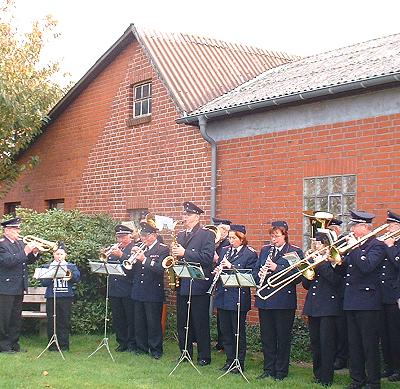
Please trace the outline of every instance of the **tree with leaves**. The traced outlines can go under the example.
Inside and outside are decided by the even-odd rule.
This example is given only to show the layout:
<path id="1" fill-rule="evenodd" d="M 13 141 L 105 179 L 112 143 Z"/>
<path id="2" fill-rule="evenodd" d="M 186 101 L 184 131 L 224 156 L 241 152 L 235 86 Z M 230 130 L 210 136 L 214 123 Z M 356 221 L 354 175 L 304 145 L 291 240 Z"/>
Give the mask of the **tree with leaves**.
<path id="1" fill-rule="evenodd" d="M 46 43 L 53 39 L 57 39 L 58 34 L 54 33 L 57 23 L 50 15 L 39 21 L 34 21 L 29 32 L 19 33 L 14 15 L 16 7 L 15 0 L 0 0 L 0 158 L 0 199 L 8 191 L 21 172 L 28 168 L 33 168 L 39 161 L 38 156 L 33 156 L 23 164 L 19 159 L 22 153 L 42 131 L 48 119 L 47 115 L 53 107 L 65 93 L 64 89 L 52 81 L 52 77 L 60 73 L 59 63 L 55 62 L 41 65 L 41 53 Z"/>

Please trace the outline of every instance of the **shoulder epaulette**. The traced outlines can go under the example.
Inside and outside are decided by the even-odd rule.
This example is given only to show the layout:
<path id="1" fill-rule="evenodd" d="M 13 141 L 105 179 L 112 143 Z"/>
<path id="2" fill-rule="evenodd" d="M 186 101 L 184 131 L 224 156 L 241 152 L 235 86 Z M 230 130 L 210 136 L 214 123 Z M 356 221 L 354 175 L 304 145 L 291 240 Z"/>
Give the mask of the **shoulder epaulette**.
<path id="1" fill-rule="evenodd" d="M 257 251 L 253 248 L 254 247 L 249 246 L 247 246 L 250 251 L 255 252 Z"/>
<path id="2" fill-rule="evenodd" d="M 159 243 L 160 246 L 165 247 L 169 247 L 167 245 L 163 243 Z"/>
<path id="3" fill-rule="evenodd" d="M 5 238 L 0 238 L 0 242 L 6 241 L 5 240 Z"/>
<path id="4" fill-rule="evenodd" d="M 290 244 L 291 247 L 301 250 L 301 248 L 300 247 L 293 244 Z"/>

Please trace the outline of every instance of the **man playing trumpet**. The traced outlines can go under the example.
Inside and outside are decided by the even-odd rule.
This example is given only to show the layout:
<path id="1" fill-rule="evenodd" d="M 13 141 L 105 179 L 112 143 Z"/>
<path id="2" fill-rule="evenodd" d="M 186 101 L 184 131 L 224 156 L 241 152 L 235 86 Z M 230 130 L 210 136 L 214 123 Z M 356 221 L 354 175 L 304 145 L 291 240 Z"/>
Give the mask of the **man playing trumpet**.
<path id="1" fill-rule="evenodd" d="M 39 251 L 35 242 L 30 242 L 25 245 L 20 239 L 20 233 L 21 220 L 19 217 L 4 221 L 1 224 L 4 230 L 4 234 L 0 241 L 0 347 L 0 352 L 5 353 L 12 353 L 24 351 L 20 348 L 19 341 L 21 326 L 21 316 L 24 291 L 28 290 L 28 278 L 27 265 L 35 262 Z"/>

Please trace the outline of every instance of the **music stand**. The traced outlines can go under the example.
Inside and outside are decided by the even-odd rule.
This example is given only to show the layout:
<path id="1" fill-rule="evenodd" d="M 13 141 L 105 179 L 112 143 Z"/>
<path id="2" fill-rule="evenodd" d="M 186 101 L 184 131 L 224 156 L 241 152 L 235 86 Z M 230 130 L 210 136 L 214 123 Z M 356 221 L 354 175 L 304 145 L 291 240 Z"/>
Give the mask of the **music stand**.
<path id="1" fill-rule="evenodd" d="M 235 369 L 237 369 L 244 379 L 249 383 L 248 379 L 245 376 L 241 367 L 240 362 L 238 358 L 239 346 L 239 335 L 240 317 L 241 295 L 241 287 L 256 287 L 256 283 L 252 275 L 252 269 L 239 269 L 234 268 L 230 269 L 224 269 L 224 273 L 221 273 L 220 277 L 223 287 L 238 287 L 237 317 L 237 328 L 235 336 L 236 338 L 236 345 L 235 358 L 232 362 L 227 371 L 217 378 L 219 379 Z"/>
<path id="2" fill-rule="evenodd" d="M 56 330 L 56 293 L 57 279 L 65 278 L 67 274 L 67 265 L 62 265 L 59 263 L 57 264 L 50 264 L 48 268 L 36 268 L 34 274 L 33 278 L 38 279 L 53 279 L 53 334 L 48 343 L 46 347 L 37 357 L 38 360 L 42 356 L 45 351 L 49 349 L 54 342 L 63 360 L 65 360 L 64 356 L 59 345 Z"/>
<path id="3" fill-rule="evenodd" d="M 104 330 L 104 336 L 102 340 L 94 352 L 93 352 L 86 358 L 88 359 L 98 351 L 104 346 L 107 350 L 114 363 L 115 361 L 110 351 L 107 333 L 108 312 L 109 290 L 109 278 L 110 274 L 126 276 L 120 264 L 114 263 L 114 264 L 102 262 L 89 262 L 91 272 L 98 274 L 106 274 L 106 286 L 105 307 Z"/>
<path id="4" fill-rule="evenodd" d="M 193 363 L 192 359 L 187 349 L 190 317 L 191 302 L 192 292 L 192 286 L 194 279 L 206 280 L 204 272 L 199 263 L 195 263 L 189 262 L 183 261 L 185 262 L 179 262 L 172 267 L 177 276 L 181 278 L 190 278 L 189 289 L 187 313 L 185 332 L 185 344 L 180 357 L 174 369 L 169 374 L 170 377 L 180 364 L 182 362 L 186 359 L 201 376 L 201 373 Z"/>

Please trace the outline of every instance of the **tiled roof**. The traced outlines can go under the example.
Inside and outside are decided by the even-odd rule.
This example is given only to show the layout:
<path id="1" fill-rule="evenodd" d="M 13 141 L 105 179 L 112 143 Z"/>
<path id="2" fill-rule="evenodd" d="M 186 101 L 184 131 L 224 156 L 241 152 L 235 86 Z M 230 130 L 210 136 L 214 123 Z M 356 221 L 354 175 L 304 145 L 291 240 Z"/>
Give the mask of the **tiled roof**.
<path id="1" fill-rule="evenodd" d="M 144 49 L 148 53 L 180 110 L 184 112 L 189 112 L 251 79 L 268 69 L 269 69 L 300 58 L 297 56 L 291 56 L 287 54 L 213 39 L 205 37 L 179 33 L 162 33 L 139 28 L 132 25 L 130 27 Z"/>
<path id="2" fill-rule="evenodd" d="M 395 34 L 312 56 L 268 70 L 255 78 L 220 97 L 213 100 L 187 116 L 193 117 L 202 114 L 231 109 L 237 107 L 236 111 L 240 111 L 240 107 L 245 107 L 255 103 L 266 102 L 270 100 L 275 103 L 282 98 L 295 95 L 299 96 L 298 102 L 303 98 L 302 94 L 306 94 L 313 91 L 326 90 L 331 94 L 341 90 L 338 86 L 355 83 L 371 82 L 372 80 L 392 75 L 394 81 L 400 81 L 400 34 Z"/>

